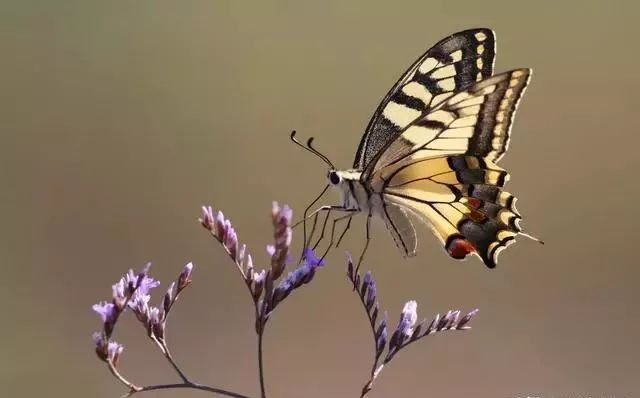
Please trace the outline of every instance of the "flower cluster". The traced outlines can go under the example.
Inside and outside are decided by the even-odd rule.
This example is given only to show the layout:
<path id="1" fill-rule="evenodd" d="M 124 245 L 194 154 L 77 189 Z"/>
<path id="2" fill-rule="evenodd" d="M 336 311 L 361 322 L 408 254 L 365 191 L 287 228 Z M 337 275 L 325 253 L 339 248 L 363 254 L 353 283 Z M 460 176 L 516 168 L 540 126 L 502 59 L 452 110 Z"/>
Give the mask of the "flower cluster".
<path id="1" fill-rule="evenodd" d="M 311 249 L 305 249 L 303 262 L 285 277 L 279 280 L 283 274 L 290 259 L 290 248 L 292 240 L 292 210 L 287 206 L 281 206 L 276 202 L 272 203 L 271 217 L 273 228 L 273 243 L 268 245 L 266 249 L 270 259 L 270 265 L 269 269 L 254 270 L 253 257 L 247 253 L 246 244 L 239 244 L 237 235 L 230 221 L 226 219 L 221 211 L 216 212 L 209 206 L 202 207 L 202 214 L 199 220 L 202 226 L 206 229 L 220 242 L 230 258 L 234 261 L 250 292 L 256 306 L 256 329 L 259 334 L 271 313 L 293 291 L 312 280 L 318 267 L 323 265 L 324 261 L 316 256 Z"/>
<path id="2" fill-rule="evenodd" d="M 117 322 L 121 314 L 130 309 L 147 330 L 148 336 L 163 346 L 167 315 L 183 289 L 191 283 L 191 275 L 193 267 L 191 263 L 187 264 L 179 275 L 178 280 L 170 285 L 164 296 L 162 306 L 158 307 L 149 305 L 151 297 L 150 290 L 159 286 L 161 283 L 148 275 L 151 264 L 149 262 L 139 273 L 129 270 L 117 283 L 112 286 L 112 301 L 103 301 L 93 305 L 92 309 L 100 316 L 103 326 L 103 331 L 93 333 L 93 338 L 96 348 L 96 352 L 99 358 L 115 368 L 123 349 L 122 345 L 111 339 Z"/>
<path id="3" fill-rule="evenodd" d="M 95 348 L 99 358 L 107 364 L 110 371 L 118 380 L 129 388 L 127 396 L 144 391 L 180 388 L 190 388 L 236 398 L 250 398 L 239 393 L 192 382 L 176 363 L 171 354 L 165 337 L 168 316 L 180 294 L 192 281 L 193 264 L 189 263 L 184 267 L 176 280 L 170 284 L 159 306 L 151 306 L 151 291 L 159 286 L 160 282 L 149 276 L 149 263 L 138 274 L 130 270 L 112 287 L 112 299 L 94 305 L 93 310 L 99 315 L 102 322 L 102 331 L 93 334 Z M 313 281 L 318 267 L 324 266 L 324 258 L 316 255 L 312 249 L 304 248 L 301 262 L 289 272 L 285 272 L 291 257 L 290 253 L 292 240 L 292 210 L 286 206 L 280 206 L 274 201 L 271 212 L 271 220 L 273 227 L 273 242 L 265 247 L 269 257 L 268 266 L 258 269 L 244 244 L 239 243 L 237 234 L 230 221 L 219 211 L 215 212 L 211 207 L 203 207 L 200 223 L 220 243 L 239 271 L 252 298 L 255 308 L 255 326 L 258 342 L 258 363 L 261 398 L 266 398 L 262 345 L 266 324 L 274 310 L 295 290 Z M 416 301 L 408 301 L 401 312 L 397 325 L 389 337 L 387 312 L 381 313 L 376 283 L 371 272 L 360 275 L 349 255 L 347 261 L 347 275 L 366 312 L 372 333 L 374 345 L 374 358 L 369 379 L 360 392 L 360 398 L 364 397 L 373 387 L 374 382 L 385 366 L 406 346 L 430 334 L 443 331 L 469 329 L 468 323 L 479 310 L 474 310 L 463 316 L 460 311 L 449 311 L 443 316 L 437 315 L 430 321 L 418 321 Z M 112 336 L 119 316 L 129 309 L 143 325 L 149 338 L 156 344 L 183 382 L 177 383 L 138 386 L 124 378 L 116 367 L 124 347 L 113 340 Z"/>
<path id="4" fill-rule="evenodd" d="M 123 350 L 123 346 L 112 339 L 112 335 L 114 331 L 116 323 L 121 315 L 131 303 L 133 296 L 138 297 L 139 293 L 147 294 L 148 290 L 155 286 L 156 281 L 147 275 L 151 264 L 147 264 L 137 275 L 133 270 L 129 270 L 117 283 L 112 286 L 112 299 L 109 301 L 102 301 L 92 306 L 93 310 L 100 316 L 103 326 L 102 331 L 93 334 L 93 338 L 96 348 L 96 353 L 101 360 L 108 362 L 115 366 Z"/>
<path id="5" fill-rule="evenodd" d="M 466 324 L 478 313 L 477 308 L 460 318 L 461 311 L 449 311 L 442 318 L 438 313 L 429 323 L 425 320 L 417 324 L 417 302 L 413 300 L 406 302 L 401 312 L 398 324 L 390 339 L 388 341 L 387 322 L 387 313 L 385 312 L 381 322 L 377 322 L 380 307 L 377 297 L 377 287 L 370 271 L 361 278 L 354 266 L 351 256 L 347 255 L 347 275 L 352 284 L 356 287 L 356 291 L 366 312 L 372 330 L 375 349 L 373 364 L 371 370 L 371 377 L 364 386 L 361 392 L 361 397 L 365 396 L 371 389 L 375 380 L 386 364 L 390 362 L 399 351 L 414 342 L 430 334 L 448 330 L 465 330 L 471 328 Z M 382 357 L 386 349 L 386 356 Z"/>

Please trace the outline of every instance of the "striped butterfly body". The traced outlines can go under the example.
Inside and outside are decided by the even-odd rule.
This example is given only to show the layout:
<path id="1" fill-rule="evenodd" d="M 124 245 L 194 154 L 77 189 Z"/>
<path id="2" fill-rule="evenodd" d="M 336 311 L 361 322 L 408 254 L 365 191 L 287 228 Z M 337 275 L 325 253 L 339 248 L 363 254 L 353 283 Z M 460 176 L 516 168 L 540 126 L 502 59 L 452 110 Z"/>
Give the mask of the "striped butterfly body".
<path id="1" fill-rule="evenodd" d="M 497 164 L 508 148 L 512 121 L 517 105 L 530 79 L 531 69 L 518 69 L 493 76 L 495 37 L 491 29 L 472 29 L 454 34 L 442 40 L 420 57 L 404 74 L 387 94 L 375 112 L 359 145 L 353 167 L 349 170 L 336 170 L 333 166 L 328 174 L 329 184 L 338 189 L 342 199 L 341 206 L 325 206 L 319 210 L 336 209 L 351 213 L 368 213 L 367 234 L 371 216 L 383 220 L 400 250 L 407 257 L 416 255 L 417 241 L 414 220 L 425 222 L 440 240 L 448 254 L 455 259 L 463 259 L 470 254 L 476 254 L 490 268 L 495 267 L 499 253 L 511 243 L 518 234 L 530 237 L 522 232 L 519 222 L 521 218 L 515 207 L 516 198 L 502 189 L 510 176 Z"/>

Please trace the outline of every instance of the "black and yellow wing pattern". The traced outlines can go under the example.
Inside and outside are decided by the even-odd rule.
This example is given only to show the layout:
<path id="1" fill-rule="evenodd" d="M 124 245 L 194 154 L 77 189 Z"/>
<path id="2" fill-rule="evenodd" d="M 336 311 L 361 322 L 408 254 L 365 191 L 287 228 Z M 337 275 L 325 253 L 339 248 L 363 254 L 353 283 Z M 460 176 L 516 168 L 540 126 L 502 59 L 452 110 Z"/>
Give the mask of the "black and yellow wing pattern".
<path id="1" fill-rule="evenodd" d="M 492 75 L 495 55 L 495 35 L 492 30 L 484 28 L 466 30 L 454 34 L 440 41 L 415 61 L 390 90 L 377 108 L 368 125 L 359 145 L 354 162 L 354 169 L 365 170 L 377 156 L 397 138 L 411 122 L 456 93 L 468 89 L 474 84 Z"/>
<path id="2" fill-rule="evenodd" d="M 451 257 L 461 260 L 471 253 L 479 256 L 489 268 L 495 267 L 500 252 L 509 245 L 522 230 L 519 224 L 521 217 L 515 208 L 515 197 L 502 189 L 509 178 L 507 172 L 496 164 L 508 148 L 513 117 L 519 101 L 529 81 L 531 73 L 530 69 L 519 69 L 482 79 L 463 90 L 457 91 L 432 107 L 427 107 L 404 126 L 386 146 L 370 160 L 363 172 L 363 180 L 382 196 L 387 225 L 400 249 L 409 257 L 415 253 L 415 234 L 409 218 L 426 221 L 440 240 Z"/>

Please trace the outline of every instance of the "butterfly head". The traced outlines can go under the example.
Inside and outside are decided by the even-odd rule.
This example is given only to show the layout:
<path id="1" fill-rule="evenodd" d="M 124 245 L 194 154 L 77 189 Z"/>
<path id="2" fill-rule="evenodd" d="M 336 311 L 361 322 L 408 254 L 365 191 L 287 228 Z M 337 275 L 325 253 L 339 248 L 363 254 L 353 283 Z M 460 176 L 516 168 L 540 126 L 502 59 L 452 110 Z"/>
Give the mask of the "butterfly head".
<path id="1" fill-rule="evenodd" d="M 330 185 L 335 186 L 337 186 L 342 183 L 343 179 L 340 172 L 336 170 L 332 169 L 330 169 L 327 174 L 328 181 Z"/>
<path id="2" fill-rule="evenodd" d="M 359 209 L 363 207 L 360 203 L 367 200 L 362 198 L 367 196 L 357 195 L 354 191 L 354 186 L 361 188 L 361 184 L 353 184 L 360 179 L 361 173 L 359 170 L 337 170 L 333 163 L 329 160 L 327 156 L 317 150 L 313 145 L 313 137 L 309 138 L 305 146 L 296 139 L 296 133 L 294 130 L 290 136 L 291 140 L 297 145 L 316 156 L 330 167 L 327 173 L 328 185 L 337 189 L 342 198 L 343 208 L 348 209 Z M 328 187 L 319 195 L 322 196 Z"/>

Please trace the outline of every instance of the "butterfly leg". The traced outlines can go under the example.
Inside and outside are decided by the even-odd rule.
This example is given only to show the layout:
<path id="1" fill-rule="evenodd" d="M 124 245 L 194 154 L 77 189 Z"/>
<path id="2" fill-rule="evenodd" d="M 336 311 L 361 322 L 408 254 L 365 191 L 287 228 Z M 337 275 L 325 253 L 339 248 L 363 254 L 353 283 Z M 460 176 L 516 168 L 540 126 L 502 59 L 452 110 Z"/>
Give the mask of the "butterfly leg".
<path id="1" fill-rule="evenodd" d="M 327 223 L 328 223 L 329 213 L 334 210 L 343 211 L 348 211 L 344 206 L 330 205 L 326 205 L 318 208 L 309 214 L 307 216 L 305 209 L 305 214 L 304 218 L 293 225 L 292 228 L 294 228 L 298 225 L 302 223 L 303 225 L 303 230 L 304 244 L 302 249 L 302 253 L 299 262 L 300 264 L 304 258 L 304 249 L 310 246 L 316 227 L 319 214 L 323 211 L 327 213 L 324 220 L 320 239 L 316 243 L 313 247 L 314 250 L 323 238 Z M 307 239 L 306 230 L 306 220 L 313 217 L 314 221 L 311 233 Z"/>
<path id="2" fill-rule="evenodd" d="M 330 241 L 326 249 L 321 258 L 324 259 L 330 250 L 333 246 L 335 234 L 336 227 L 338 222 L 348 219 L 348 225 L 350 225 L 351 220 L 354 215 L 353 213 L 357 212 L 357 210 L 345 210 L 345 212 L 351 213 L 334 219 L 332 225 L 330 237 Z M 343 232 L 340 239 L 344 236 L 344 232 Z"/>
<path id="3" fill-rule="evenodd" d="M 345 228 L 341 234 L 337 242 L 335 247 L 338 248 L 341 243 L 342 239 L 343 239 L 347 232 L 350 228 L 352 219 L 352 217 L 350 217 Z"/>
<path id="4" fill-rule="evenodd" d="M 369 213 L 367 218 L 366 229 L 366 242 L 355 269 L 355 274 L 357 274 L 369 245 L 371 239 L 370 234 L 370 224 L 372 215 L 373 214 Z M 355 283 L 354 285 L 354 291 L 356 288 Z"/>
<path id="5" fill-rule="evenodd" d="M 311 231 L 309 236 L 307 240 L 306 229 L 307 228 L 303 228 L 304 232 L 303 233 L 303 245 L 300 258 L 298 262 L 298 265 L 302 263 L 304 255 L 304 249 L 308 247 L 309 247 L 312 238 L 315 233 L 315 232 L 317 225 L 319 213 L 316 213 L 313 217 L 313 221 Z"/>
<path id="6" fill-rule="evenodd" d="M 304 243 L 300 262 L 302 261 L 302 257 L 304 250 L 307 246 L 307 238 L 306 223 L 307 219 L 313 216 L 314 220 L 313 228 L 315 231 L 315 226 L 317 222 L 317 215 L 319 209 L 315 211 L 309 216 L 308 215 L 309 210 L 313 207 L 314 204 L 318 202 L 327 191 L 329 187 L 328 183 L 323 189 L 319 195 L 306 207 L 304 211 L 302 220 L 299 221 L 293 224 L 292 228 L 294 228 L 301 223 L 303 224 L 303 233 Z M 309 238 L 310 243 L 311 238 Z"/>
<path id="7" fill-rule="evenodd" d="M 322 227 L 320 236 L 315 243 L 312 248 L 315 252 L 315 250 L 324 238 L 325 233 L 328 222 L 330 215 L 332 209 L 328 209 L 330 210 L 326 211 L 325 216 Z M 313 233 L 310 238 L 310 240 L 313 235 Z"/>

